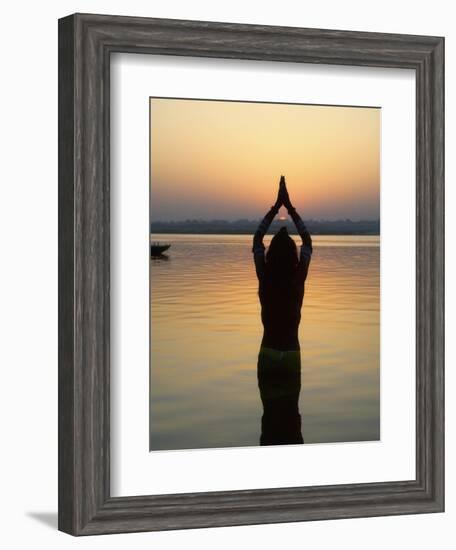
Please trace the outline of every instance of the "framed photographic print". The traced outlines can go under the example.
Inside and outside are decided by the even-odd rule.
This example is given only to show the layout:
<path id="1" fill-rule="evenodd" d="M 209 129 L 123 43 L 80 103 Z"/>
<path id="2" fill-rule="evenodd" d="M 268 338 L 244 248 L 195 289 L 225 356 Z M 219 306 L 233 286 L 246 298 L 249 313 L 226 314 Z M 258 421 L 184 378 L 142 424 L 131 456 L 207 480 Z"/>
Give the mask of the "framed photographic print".
<path id="1" fill-rule="evenodd" d="M 59 529 L 74 535 L 130 532 L 444 511 L 443 401 L 444 283 L 443 193 L 444 175 L 444 38 L 433 37 L 77 14 L 59 20 Z"/>
<path id="2" fill-rule="evenodd" d="M 157 450 L 380 440 L 379 364 L 380 260 L 379 233 L 380 109 L 375 107 L 348 107 L 161 98 L 150 98 L 151 157 L 151 269 L 150 450 Z M 279 176 L 268 184 L 266 174 L 275 174 L 286 164 L 290 177 Z M 258 425 L 258 408 L 262 408 L 261 430 Z M 174 338 L 181 343 L 178 348 L 168 344 Z M 301 367 L 301 344 L 304 349 L 305 364 Z M 302 206 L 309 221 L 301 220 Z M 272 240 L 264 235 L 272 229 Z M 336 178 L 331 174 L 338 165 Z M 302 426 L 300 408 L 305 418 Z"/>

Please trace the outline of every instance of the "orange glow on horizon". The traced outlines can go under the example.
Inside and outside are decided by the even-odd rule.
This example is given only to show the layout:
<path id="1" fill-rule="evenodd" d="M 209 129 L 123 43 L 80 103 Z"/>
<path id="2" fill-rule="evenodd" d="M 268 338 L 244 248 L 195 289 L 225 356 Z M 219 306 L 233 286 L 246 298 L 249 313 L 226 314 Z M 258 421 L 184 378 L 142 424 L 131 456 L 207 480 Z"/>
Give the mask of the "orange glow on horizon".
<path id="1" fill-rule="evenodd" d="M 151 219 L 156 220 L 260 218 L 275 201 L 280 175 L 284 173 L 292 201 L 305 218 L 327 218 L 378 219 L 380 186 L 380 109 L 302 105 L 292 105 L 215 101 L 151 99 Z"/>

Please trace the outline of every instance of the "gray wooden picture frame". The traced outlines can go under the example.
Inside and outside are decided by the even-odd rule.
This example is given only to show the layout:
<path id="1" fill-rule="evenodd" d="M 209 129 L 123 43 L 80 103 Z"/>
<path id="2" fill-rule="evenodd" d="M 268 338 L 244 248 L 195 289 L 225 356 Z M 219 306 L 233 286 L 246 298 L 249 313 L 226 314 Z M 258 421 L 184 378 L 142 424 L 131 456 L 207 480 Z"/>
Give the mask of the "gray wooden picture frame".
<path id="1" fill-rule="evenodd" d="M 73 535 L 129 532 L 437 512 L 444 511 L 444 38 L 434 37 L 126 17 L 77 14 L 59 20 L 59 448 L 59 529 Z M 318 63 L 414 69 L 416 74 L 416 480 L 358 484 L 125 497 L 110 497 L 110 77 L 110 53 L 121 52 L 309 63 Z"/>

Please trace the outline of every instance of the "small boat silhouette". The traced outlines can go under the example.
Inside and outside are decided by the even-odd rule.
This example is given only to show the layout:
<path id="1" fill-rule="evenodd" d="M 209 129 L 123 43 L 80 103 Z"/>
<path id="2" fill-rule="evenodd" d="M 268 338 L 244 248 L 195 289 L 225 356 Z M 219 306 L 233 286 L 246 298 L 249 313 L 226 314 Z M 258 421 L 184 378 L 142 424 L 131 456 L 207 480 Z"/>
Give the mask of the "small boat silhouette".
<path id="1" fill-rule="evenodd" d="M 169 244 L 161 244 L 157 242 L 153 243 L 151 243 L 150 248 L 150 255 L 153 256 L 159 256 L 164 252 L 169 249 L 171 245 Z"/>

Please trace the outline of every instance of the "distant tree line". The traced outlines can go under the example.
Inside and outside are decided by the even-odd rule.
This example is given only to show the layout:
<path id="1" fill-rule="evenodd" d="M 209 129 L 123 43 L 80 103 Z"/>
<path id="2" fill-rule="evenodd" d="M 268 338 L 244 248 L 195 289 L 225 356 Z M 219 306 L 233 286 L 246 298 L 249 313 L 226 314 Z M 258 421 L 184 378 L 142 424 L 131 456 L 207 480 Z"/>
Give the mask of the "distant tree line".
<path id="1" fill-rule="evenodd" d="M 151 233 L 190 234 L 253 234 L 258 226 L 260 220 L 254 220 L 240 219 L 235 221 L 219 220 L 193 220 L 189 219 L 184 221 L 156 221 L 151 223 L 150 228 Z M 329 220 L 304 220 L 311 234 L 318 235 L 380 235 L 380 220 L 367 220 L 355 221 L 347 219 L 333 221 Z M 286 226 L 290 234 L 296 234 L 296 230 L 291 220 L 276 220 L 270 226 L 269 233 L 275 233 L 280 227 Z"/>

